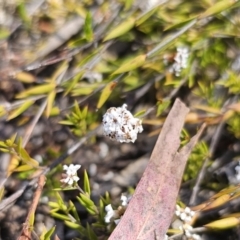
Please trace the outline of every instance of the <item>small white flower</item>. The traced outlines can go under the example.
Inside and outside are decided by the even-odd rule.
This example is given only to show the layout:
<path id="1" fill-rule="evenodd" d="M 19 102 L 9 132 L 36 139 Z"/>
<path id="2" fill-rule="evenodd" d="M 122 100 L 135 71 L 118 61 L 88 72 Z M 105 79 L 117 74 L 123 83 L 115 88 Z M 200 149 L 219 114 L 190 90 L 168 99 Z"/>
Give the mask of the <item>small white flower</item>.
<path id="1" fill-rule="evenodd" d="M 103 117 L 103 129 L 104 135 L 109 137 L 110 139 L 119 141 L 120 142 L 134 142 L 137 138 L 137 134 L 142 132 L 143 130 L 142 123 L 141 125 L 141 120 L 137 118 L 134 118 L 132 114 L 126 109 L 128 105 L 124 104 L 122 105 L 124 106 L 118 108 L 112 107 L 107 110 Z"/>
<path id="2" fill-rule="evenodd" d="M 240 160 L 238 163 L 239 165 L 238 165 L 235 167 L 236 175 L 237 180 L 240 181 Z"/>
<path id="3" fill-rule="evenodd" d="M 128 204 L 128 198 L 126 196 L 122 195 L 121 196 L 122 206 L 127 206 Z"/>
<path id="4" fill-rule="evenodd" d="M 177 52 L 174 58 L 174 62 L 175 61 L 169 70 L 171 72 L 175 73 L 175 76 L 180 76 L 181 70 L 187 68 L 188 59 L 189 55 L 189 52 L 187 47 L 178 47 L 177 50 Z"/>
<path id="5" fill-rule="evenodd" d="M 164 240 L 168 240 L 168 234 L 167 236 L 165 233 Z"/>
<path id="6" fill-rule="evenodd" d="M 113 209 L 111 204 L 108 204 L 105 208 L 105 210 L 107 213 L 105 217 L 104 218 L 106 223 L 110 223 L 111 219 L 116 217 L 116 211 L 114 210 Z"/>
<path id="7" fill-rule="evenodd" d="M 193 240 L 201 240 L 201 239 L 200 235 L 197 234 L 193 234 L 192 237 Z"/>
<path id="8" fill-rule="evenodd" d="M 183 221 L 186 223 L 187 223 L 191 222 L 193 217 L 195 214 L 194 210 L 193 212 L 189 207 L 187 207 L 184 209 L 183 210 L 180 206 L 176 205 L 176 209 L 175 212 L 176 216 L 177 216 Z"/>
<path id="9" fill-rule="evenodd" d="M 66 183 L 71 186 L 76 182 L 78 182 L 80 178 L 77 175 L 77 170 L 80 169 L 81 165 L 77 164 L 78 165 L 70 164 L 70 166 L 64 165 L 63 168 L 66 172 L 64 175 L 64 178 L 59 181 Z"/>
<path id="10" fill-rule="evenodd" d="M 130 201 L 132 196 L 128 196 L 128 197 L 124 195 L 121 195 L 121 199 L 122 203 L 121 205 L 123 206 L 127 206 L 128 205 Z"/>

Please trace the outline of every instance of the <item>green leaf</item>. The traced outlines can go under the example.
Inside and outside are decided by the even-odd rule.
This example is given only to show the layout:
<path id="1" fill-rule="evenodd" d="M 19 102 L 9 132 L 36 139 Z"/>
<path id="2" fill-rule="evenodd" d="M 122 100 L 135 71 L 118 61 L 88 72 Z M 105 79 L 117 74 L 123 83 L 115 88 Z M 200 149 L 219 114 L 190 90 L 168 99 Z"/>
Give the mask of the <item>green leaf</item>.
<path id="1" fill-rule="evenodd" d="M 29 96 L 45 94 L 51 92 L 54 88 L 55 90 L 56 85 L 53 83 L 50 83 L 46 84 L 42 84 L 41 86 L 37 86 L 29 89 L 20 93 L 15 97 L 17 98 L 25 98 Z"/>
<path id="2" fill-rule="evenodd" d="M 54 90 L 48 94 L 47 101 L 46 113 L 47 119 L 50 115 L 51 111 L 53 107 L 54 102 L 56 94 L 56 91 Z"/>
<path id="3" fill-rule="evenodd" d="M 171 102 L 170 100 L 164 100 L 163 102 L 161 101 L 160 103 L 160 100 L 157 104 L 157 116 L 159 116 L 167 109 Z"/>
<path id="4" fill-rule="evenodd" d="M 35 82 L 36 78 L 35 80 L 35 76 L 27 72 L 19 72 L 17 73 L 15 74 L 17 75 L 14 75 L 15 78 L 22 82 L 26 83 L 30 83 Z"/>
<path id="5" fill-rule="evenodd" d="M 57 191 L 55 195 L 56 196 L 59 207 L 64 210 L 68 210 L 67 209 L 63 200 L 61 196 Z"/>
<path id="6" fill-rule="evenodd" d="M 90 12 L 88 12 L 85 19 L 84 30 L 84 34 L 87 41 L 89 42 L 93 41 L 93 37 L 92 22 L 92 17 Z"/>
<path id="7" fill-rule="evenodd" d="M 84 206 L 89 213 L 93 215 L 97 214 L 98 213 L 97 208 L 94 203 L 89 197 L 90 196 L 85 195 L 81 193 L 79 198 L 78 196 L 77 198 L 82 206 Z"/>
<path id="8" fill-rule="evenodd" d="M 64 96 L 67 96 L 69 92 L 71 92 L 74 87 L 75 87 L 78 82 L 82 77 L 84 73 L 84 71 L 80 71 L 82 72 L 77 73 L 71 81 L 69 85 L 68 85 L 64 94 Z"/>
<path id="9" fill-rule="evenodd" d="M 98 239 L 96 235 L 88 223 L 87 224 L 87 235 L 90 240 L 97 240 Z"/>
<path id="10" fill-rule="evenodd" d="M 36 169 L 39 165 L 38 161 L 35 160 L 31 158 L 25 149 L 21 148 L 20 152 L 19 153 L 21 157 L 21 160 L 26 163 L 32 166 L 32 167 L 36 167 Z"/>
<path id="11" fill-rule="evenodd" d="M 113 74 L 113 75 L 123 73 L 128 72 L 142 66 L 145 62 L 146 58 L 146 56 L 147 55 L 143 54 L 141 55 L 140 55 L 136 57 L 135 58 L 128 61 L 118 68 Z"/>
<path id="12" fill-rule="evenodd" d="M 135 114 L 134 113 L 134 117 L 138 117 L 144 115 L 146 112 L 146 110 L 141 110 Z"/>
<path id="13" fill-rule="evenodd" d="M 109 40 L 112 39 L 116 38 L 126 33 L 131 30 L 134 26 L 135 22 L 135 19 L 131 17 L 131 18 L 128 19 L 121 23 L 116 27 L 105 37 L 103 41 L 104 41 L 104 42 Z"/>
<path id="14" fill-rule="evenodd" d="M 75 100 L 74 103 L 74 109 L 76 113 L 80 120 L 82 118 L 82 114 L 80 109 L 79 106 L 78 102 Z"/>
<path id="15" fill-rule="evenodd" d="M 240 223 L 238 218 L 234 217 L 230 217 L 226 218 L 214 221 L 208 224 L 204 225 L 207 228 L 217 230 L 222 230 L 231 228 L 239 226 L 239 222 Z"/>
<path id="16" fill-rule="evenodd" d="M 135 21 L 135 25 L 138 26 L 145 22 L 148 18 L 150 18 L 157 10 L 158 12 L 158 10 L 160 6 L 158 6 L 154 7 L 153 9 L 151 9 L 136 19 L 138 20 Z"/>
<path id="17" fill-rule="evenodd" d="M 69 221 L 69 217 L 63 214 L 55 213 L 56 212 L 51 212 L 51 215 L 56 218 L 61 219 L 59 220 Z"/>
<path id="18" fill-rule="evenodd" d="M 200 14 L 199 19 L 204 18 L 214 15 L 223 11 L 225 11 L 236 3 L 236 0 L 220 0 L 222 1 L 217 1 L 216 4 L 215 4 L 209 8 L 202 14 Z"/>
<path id="19" fill-rule="evenodd" d="M 88 176 L 86 169 L 84 172 L 84 190 L 87 194 L 88 192 L 89 197 L 91 194 L 90 184 Z"/>
<path id="20" fill-rule="evenodd" d="M 46 232 L 43 237 L 44 238 L 40 238 L 40 240 L 42 239 L 45 240 L 50 240 L 52 235 L 53 235 L 53 234 L 55 230 L 56 226 L 54 226 Z"/>
<path id="21" fill-rule="evenodd" d="M 35 101 L 31 100 L 26 100 L 20 107 L 11 112 L 11 114 L 9 115 L 7 120 L 11 120 L 11 119 L 15 118 L 28 109 Z"/>
<path id="22" fill-rule="evenodd" d="M 59 122 L 60 124 L 67 125 L 74 125 L 74 123 L 68 120 L 63 120 Z"/>
<path id="23" fill-rule="evenodd" d="M 22 165 L 14 169 L 14 172 L 21 172 L 28 171 L 33 169 L 34 168 L 30 165 L 24 164 L 26 165 Z"/>
<path id="24" fill-rule="evenodd" d="M 70 209 L 73 214 L 74 218 L 79 222 L 80 222 L 80 219 L 76 208 L 72 201 L 69 201 L 69 203 Z"/>
<path id="25" fill-rule="evenodd" d="M 49 203 L 48 201 L 48 205 L 52 208 L 59 208 L 59 207 L 58 203 L 50 201 Z"/>
<path id="26" fill-rule="evenodd" d="M 97 105 L 97 109 L 101 108 L 106 101 L 110 96 L 113 91 L 113 90 L 116 86 L 118 82 L 116 81 L 112 81 L 106 85 L 102 91 L 99 99 Z"/>
<path id="27" fill-rule="evenodd" d="M 197 18 L 195 16 L 189 19 L 184 20 L 175 24 L 171 25 L 168 27 L 164 28 L 164 32 L 165 31 L 171 30 L 183 27 L 185 25 L 191 21 Z"/>
<path id="28" fill-rule="evenodd" d="M 5 189 L 6 188 L 2 187 L 0 189 L 0 202 L 2 200 L 4 196 Z"/>
<path id="29" fill-rule="evenodd" d="M 86 232 L 85 228 L 80 225 L 81 224 L 71 222 L 69 221 L 64 221 L 65 225 L 73 229 L 77 230 L 84 236 L 86 236 Z"/>

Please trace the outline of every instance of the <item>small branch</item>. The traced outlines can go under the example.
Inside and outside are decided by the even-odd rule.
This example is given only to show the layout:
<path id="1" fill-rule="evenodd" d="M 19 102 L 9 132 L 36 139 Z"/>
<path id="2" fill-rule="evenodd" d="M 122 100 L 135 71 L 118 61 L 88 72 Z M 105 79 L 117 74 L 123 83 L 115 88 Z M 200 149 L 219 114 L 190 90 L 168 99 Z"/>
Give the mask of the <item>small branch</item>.
<path id="1" fill-rule="evenodd" d="M 35 222 L 33 220 L 35 215 L 36 209 L 41 195 L 43 188 L 45 184 L 45 176 L 41 174 L 38 180 L 38 185 L 33 198 L 33 201 L 30 207 L 25 223 L 23 224 L 23 228 L 21 234 L 18 239 L 19 240 L 28 240 L 32 239 L 31 236 L 32 228 L 33 226 L 31 225 Z"/>

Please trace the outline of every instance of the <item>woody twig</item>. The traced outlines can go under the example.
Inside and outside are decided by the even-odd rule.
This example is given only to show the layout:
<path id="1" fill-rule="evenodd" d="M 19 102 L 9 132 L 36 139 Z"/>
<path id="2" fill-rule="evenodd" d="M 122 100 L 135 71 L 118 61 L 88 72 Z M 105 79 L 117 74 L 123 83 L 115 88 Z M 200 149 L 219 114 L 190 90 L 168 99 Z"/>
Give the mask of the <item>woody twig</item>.
<path id="1" fill-rule="evenodd" d="M 32 239 L 31 236 L 33 226 L 34 222 L 34 218 L 36 209 L 41 195 L 45 182 L 45 176 L 41 174 L 38 180 L 38 185 L 33 198 L 33 201 L 30 207 L 25 223 L 23 224 L 23 228 L 21 233 L 19 237 L 18 236 L 18 240 L 28 240 Z"/>

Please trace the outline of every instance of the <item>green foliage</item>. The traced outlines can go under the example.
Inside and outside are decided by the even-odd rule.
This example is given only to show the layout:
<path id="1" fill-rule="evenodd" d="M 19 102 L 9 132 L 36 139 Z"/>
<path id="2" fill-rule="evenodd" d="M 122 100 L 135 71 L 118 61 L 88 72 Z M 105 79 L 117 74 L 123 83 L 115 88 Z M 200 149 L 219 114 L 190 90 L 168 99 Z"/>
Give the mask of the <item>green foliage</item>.
<path id="1" fill-rule="evenodd" d="M 55 196 L 56 200 L 54 201 L 50 201 L 48 204 L 51 209 L 51 215 L 56 218 L 64 221 L 65 225 L 70 228 L 74 229 L 80 233 L 82 237 L 85 237 L 90 240 L 94 240 L 98 238 L 95 232 L 100 229 L 105 229 L 104 215 L 105 217 L 105 209 L 104 211 L 105 205 L 110 203 L 109 195 L 107 192 L 105 197 L 100 199 L 98 207 L 91 199 L 90 196 L 90 186 L 88 176 L 85 170 L 84 177 L 84 191 L 87 192 L 81 193 L 76 198 L 79 202 L 86 210 L 89 213 L 95 218 L 94 223 L 90 224 L 93 226 L 91 226 L 87 223 L 86 227 L 83 226 L 77 210 L 75 204 L 70 200 L 67 204 L 59 192 L 55 192 Z"/>
<path id="2" fill-rule="evenodd" d="M 32 11 L 31 1 L 20 0 L 10 3 L 6 2 L 2 6 L 6 12 L 6 22 L 0 26 L 0 38 L 3 42 L 0 47 L 3 61 L 1 65 L 1 92 L 4 100 L 0 104 L 0 119 L 10 121 L 16 132 L 23 132 L 23 137 L 27 136 L 31 129 L 39 129 L 31 122 L 33 120 L 66 125 L 75 136 L 84 137 L 97 126 L 103 112 L 109 106 L 119 106 L 126 102 L 132 107 L 140 108 L 135 116 L 143 117 L 146 123 L 151 123 L 149 132 L 160 131 L 154 127 L 162 125 L 173 101 L 177 97 L 182 99 L 189 105 L 191 118 L 186 119 L 186 129 L 197 129 L 204 121 L 213 127 L 226 121 L 228 134 L 237 141 L 240 137 L 239 107 L 231 108 L 225 103 L 235 103 L 240 92 L 239 67 L 238 58 L 239 40 L 239 1 L 232 0 L 176 1 L 168 1 L 149 9 L 143 7 L 141 1 L 136 6 L 133 0 L 101 1 L 95 5 L 94 1 L 89 0 L 81 1 L 48 1 Z M 111 203 L 108 192 L 97 204 L 91 199 L 91 185 L 86 171 L 84 171 L 84 192 L 77 196 L 77 203 L 84 207 L 89 215 L 84 226 L 74 201 L 64 202 L 64 191 L 77 190 L 77 186 L 62 188 L 57 178 L 47 180 L 52 183 L 46 185 L 48 196 L 55 195 L 55 200 L 49 202 L 52 216 L 61 220 L 69 227 L 79 232 L 81 236 L 90 239 L 98 239 L 101 231 L 107 236 L 109 229 L 104 222 L 105 206 Z M 46 158 L 45 164 L 51 164 L 43 148 L 35 150 L 32 142 L 25 148 L 21 138 L 14 137 L 0 141 L 0 151 L 11 155 L 11 159 L 7 172 L 8 176 L 17 171 L 19 178 L 25 178 L 39 169 L 39 163 L 29 156 L 38 151 Z M 208 143 L 200 142 L 195 148 L 187 164 L 183 179 L 185 181 L 195 179 L 205 159 L 209 156 Z M 186 66 L 178 76 L 172 70 L 179 46 L 189 49 Z M 237 226 L 236 218 L 227 217 L 222 220 L 205 225 L 209 229 L 223 230 L 225 225 L 229 227 Z M 192 138 L 185 128 L 181 134 L 181 148 Z M 46 151 L 62 152 L 67 147 L 54 143 Z M 55 228 L 43 232 L 40 239 L 50 239 Z M 225 199 L 217 199 L 212 206 L 228 202 L 229 196 Z M 155 107 L 155 113 L 151 116 L 145 106 Z M 6 188 L 0 187 L 0 199 L 4 199 Z M 68 106 L 63 106 L 61 99 L 67 100 Z M 67 29 L 64 33 L 60 32 L 67 25 Z M 50 159 L 59 157 L 58 153 Z M 52 191 L 52 184 L 57 187 Z M 211 186 L 218 184 L 210 182 Z M 57 167 L 51 171 L 57 171 Z M 17 27 L 14 31 L 15 23 Z M 69 105 L 74 102 L 74 106 Z"/>
<path id="3" fill-rule="evenodd" d="M 29 156 L 28 152 L 22 147 L 22 138 L 16 139 L 17 135 L 14 135 L 13 137 L 5 141 L 0 141 L 0 151 L 2 152 L 11 154 L 13 157 L 11 162 L 8 167 L 8 172 L 9 176 L 12 172 L 26 172 L 30 170 L 37 170 L 39 167 L 39 163 L 35 160 Z"/>
<path id="4" fill-rule="evenodd" d="M 95 122 L 96 116 L 96 115 L 88 111 L 88 107 L 86 106 L 81 110 L 79 107 L 78 103 L 75 101 L 74 105 L 73 110 L 71 113 L 66 115 L 67 120 L 60 121 L 60 124 L 66 125 L 70 126 L 71 130 L 74 134 L 78 136 L 82 136 L 86 134 L 89 129 L 93 128 Z"/>
<path id="5" fill-rule="evenodd" d="M 196 178 L 200 170 L 205 159 L 208 157 L 209 153 L 208 147 L 206 143 L 202 141 L 203 142 L 198 143 L 191 154 L 187 163 L 186 170 L 184 174 L 183 179 L 185 181 Z"/>
<path id="6" fill-rule="evenodd" d="M 238 140 L 240 137 L 240 114 L 238 113 L 236 113 L 227 121 L 228 127 L 229 132 L 232 133 Z"/>

